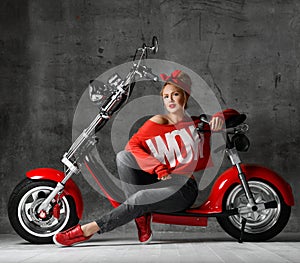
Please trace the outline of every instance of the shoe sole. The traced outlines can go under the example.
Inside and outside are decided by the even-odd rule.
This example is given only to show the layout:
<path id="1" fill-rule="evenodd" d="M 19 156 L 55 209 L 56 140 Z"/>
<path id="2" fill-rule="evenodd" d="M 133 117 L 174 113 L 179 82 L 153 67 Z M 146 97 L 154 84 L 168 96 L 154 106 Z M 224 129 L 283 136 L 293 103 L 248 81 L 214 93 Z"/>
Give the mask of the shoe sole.
<path id="1" fill-rule="evenodd" d="M 151 232 L 151 235 L 147 241 L 141 242 L 142 245 L 146 245 L 150 243 L 152 240 L 153 236 L 153 232 Z M 152 226 L 152 219 L 153 217 L 151 213 L 150 224 L 150 229 Z"/>
<path id="2" fill-rule="evenodd" d="M 153 233 L 151 233 L 151 235 L 147 241 L 141 242 L 140 241 L 141 245 L 145 245 L 149 244 L 152 240 L 153 236 Z"/>
<path id="3" fill-rule="evenodd" d="M 68 245 L 64 245 L 58 242 L 56 239 L 55 234 L 52 239 L 55 245 L 57 245 L 59 247 L 65 247 Z"/>
<path id="4" fill-rule="evenodd" d="M 79 241 L 74 243 L 70 245 L 66 245 L 59 243 L 56 239 L 56 235 L 54 235 L 52 239 L 55 245 L 56 245 L 60 247 L 70 247 L 74 245 L 82 243 L 88 240 L 92 237 L 92 235 L 85 240 Z"/>

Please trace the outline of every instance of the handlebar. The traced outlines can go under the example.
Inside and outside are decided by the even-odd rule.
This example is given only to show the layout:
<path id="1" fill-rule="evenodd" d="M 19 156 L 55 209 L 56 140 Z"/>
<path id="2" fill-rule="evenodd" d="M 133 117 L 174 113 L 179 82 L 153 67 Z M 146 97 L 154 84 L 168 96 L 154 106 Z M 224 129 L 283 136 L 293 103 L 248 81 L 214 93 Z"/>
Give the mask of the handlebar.
<path id="1" fill-rule="evenodd" d="M 135 61 L 138 52 L 141 52 L 140 56 L 136 63 L 133 64 L 133 69 L 132 73 L 134 73 L 128 77 L 128 81 L 124 81 L 127 82 L 131 82 L 133 78 L 134 80 L 135 75 L 137 75 L 141 78 L 144 78 L 149 79 L 155 81 L 155 82 L 159 80 L 159 78 L 157 75 L 153 74 L 151 68 L 145 67 L 147 66 L 142 65 L 142 60 L 148 56 L 148 51 L 153 52 L 151 53 L 156 54 L 158 51 L 158 40 L 156 36 L 153 36 L 152 41 L 152 46 L 148 46 L 144 43 L 141 48 L 137 48 L 135 54 L 133 58 L 133 61 Z"/>
<path id="2" fill-rule="evenodd" d="M 135 68 L 135 73 L 139 75 L 139 77 L 148 79 L 152 80 L 156 82 L 160 79 L 159 78 L 157 75 L 153 74 L 151 68 L 149 68 L 143 65 L 139 65 L 135 64 L 134 65 L 136 69 Z"/>
<path id="3" fill-rule="evenodd" d="M 197 130 L 200 133 L 221 133 L 226 135 L 226 141 L 225 148 L 228 149 L 232 149 L 234 146 L 237 151 L 243 151 L 243 152 L 248 150 L 250 144 L 249 139 L 244 135 L 248 131 L 249 127 L 247 124 L 243 123 L 234 127 L 226 128 L 222 129 L 218 131 L 212 131 L 209 129 L 202 129 L 198 127 Z M 224 150 L 224 145 L 222 145 L 213 150 L 214 153 Z M 209 123 L 206 119 L 205 123 Z M 233 135 L 231 137 L 231 139 L 229 135 Z"/>
<path id="4" fill-rule="evenodd" d="M 203 129 L 198 127 L 196 128 L 199 133 L 223 133 L 232 134 L 241 133 L 245 133 L 247 132 L 249 128 L 248 124 L 243 124 L 236 127 L 229 128 L 225 128 L 218 131 L 213 131 L 209 129 Z"/>
<path id="5" fill-rule="evenodd" d="M 141 56 L 140 59 L 144 57 L 144 55 L 147 59 L 148 51 L 149 51 L 153 53 L 154 54 L 156 54 L 158 51 L 158 38 L 155 36 L 153 36 L 152 41 L 152 46 L 148 46 L 144 43 L 141 48 L 137 48 L 135 52 L 135 54 L 133 58 L 134 61 L 136 58 L 137 53 L 140 52 L 141 52 Z"/>
<path id="6" fill-rule="evenodd" d="M 222 129 L 219 131 L 212 131 L 209 129 L 204 129 L 204 123 L 209 125 L 210 123 L 208 120 L 208 116 L 204 114 L 203 114 L 201 115 L 200 116 L 200 121 L 203 123 L 199 123 L 198 128 L 197 126 L 197 131 L 201 133 L 209 132 L 218 133 L 225 133 L 229 134 L 242 133 L 246 133 L 249 129 L 249 125 L 245 123 L 237 124 L 236 126 Z"/>
<path id="7" fill-rule="evenodd" d="M 143 70 L 143 74 L 145 78 L 150 79 L 156 82 L 159 80 L 159 77 L 152 73 L 151 68 L 150 70 L 145 67 L 147 69 Z"/>

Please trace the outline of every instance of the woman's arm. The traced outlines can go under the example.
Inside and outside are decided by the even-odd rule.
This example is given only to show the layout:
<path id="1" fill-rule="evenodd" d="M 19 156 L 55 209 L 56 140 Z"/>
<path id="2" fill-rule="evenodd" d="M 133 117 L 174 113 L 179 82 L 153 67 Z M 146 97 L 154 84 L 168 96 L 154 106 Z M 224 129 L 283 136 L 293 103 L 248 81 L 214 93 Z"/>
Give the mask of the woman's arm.
<path id="1" fill-rule="evenodd" d="M 226 109 L 226 110 L 219 112 L 218 112 L 212 116 L 212 118 L 210 122 L 210 127 L 212 131 L 218 131 L 222 129 L 224 125 L 225 121 L 226 120 L 231 117 L 237 115 L 241 114 L 240 113 L 233 109 Z"/>
<path id="2" fill-rule="evenodd" d="M 162 163 L 157 159 L 151 155 L 149 149 L 147 149 L 144 142 L 146 138 L 148 128 L 149 129 L 153 129 L 153 123 L 151 126 L 151 122 L 148 121 L 141 127 L 137 133 L 133 135 L 127 144 L 125 149 L 133 154 L 137 162 L 141 169 L 151 174 L 157 174 L 159 180 L 160 179 L 168 175 L 169 171 L 168 166 Z"/>

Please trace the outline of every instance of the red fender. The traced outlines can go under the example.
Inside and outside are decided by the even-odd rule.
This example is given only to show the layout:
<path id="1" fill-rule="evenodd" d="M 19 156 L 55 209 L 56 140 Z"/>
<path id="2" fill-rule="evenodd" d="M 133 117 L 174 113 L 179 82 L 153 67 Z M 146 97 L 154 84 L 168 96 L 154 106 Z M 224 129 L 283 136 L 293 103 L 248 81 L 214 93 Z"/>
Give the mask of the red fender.
<path id="1" fill-rule="evenodd" d="M 235 167 L 231 167 L 221 174 L 214 184 L 212 189 L 210 195 L 205 203 L 199 207 L 195 209 L 189 209 L 188 212 L 209 214 L 218 213 L 222 213 L 222 204 L 224 196 L 227 191 L 231 186 L 236 184 L 240 184 L 240 182 L 237 169 Z M 283 198 L 285 203 L 289 206 L 294 206 L 294 199 L 290 185 L 281 177 L 273 171 L 267 168 L 261 166 L 255 165 L 246 164 L 241 166 L 242 170 L 245 175 L 247 180 L 254 179 L 261 179 L 269 182 L 276 187 L 281 194 Z"/>
<path id="2" fill-rule="evenodd" d="M 34 169 L 27 172 L 26 175 L 29 178 L 33 180 L 42 180 L 40 179 L 48 180 L 56 182 L 61 182 L 65 176 L 64 173 L 58 170 L 50 168 L 37 168 L 39 169 Z M 64 192 L 65 195 L 71 195 L 75 202 L 77 215 L 80 220 L 82 218 L 83 210 L 83 201 L 82 196 L 80 190 L 73 180 L 69 179 L 66 183 L 65 185 Z"/>

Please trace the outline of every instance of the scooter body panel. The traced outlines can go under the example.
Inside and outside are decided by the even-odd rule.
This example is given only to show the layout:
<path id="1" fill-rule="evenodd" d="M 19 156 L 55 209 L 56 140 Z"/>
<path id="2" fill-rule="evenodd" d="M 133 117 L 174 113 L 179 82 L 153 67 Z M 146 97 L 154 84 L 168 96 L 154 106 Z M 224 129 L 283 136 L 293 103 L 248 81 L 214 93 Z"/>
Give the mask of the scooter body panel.
<path id="1" fill-rule="evenodd" d="M 35 169 L 28 171 L 25 176 L 33 180 L 48 180 L 56 182 L 61 182 L 65 176 L 63 172 L 55 169 L 49 168 L 37 168 L 39 169 Z M 72 179 L 70 179 L 66 182 L 63 194 L 66 195 L 71 195 L 74 200 L 76 206 L 76 210 L 78 218 L 80 219 L 82 218 L 83 210 L 83 201 L 80 189 L 78 187 Z"/>
<path id="2" fill-rule="evenodd" d="M 199 216 L 189 216 L 188 214 L 184 216 L 185 215 L 181 215 L 163 214 L 153 213 L 152 216 L 152 222 L 156 223 L 165 224 L 187 225 L 190 226 L 197 226 L 206 227 L 208 224 L 208 217 Z"/>
<path id="3" fill-rule="evenodd" d="M 206 202 L 199 207 L 194 209 L 187 210 L 187 212 L 208 214 L 222 213 L 223 211 L 222 206 L 224 197 L 226 193 L 231 187 L 240 183 L 238 172 L 235 167 L 231 167 L 221 174 L 214 184 L 209 197 Z M 285 203 L 289 206 L 294 206 L 294 199 L 290 185 L 286 182 L 283 178 L 273 171 L 265 167 L 257 165 L 245 164 L 241 166 L 242 170 L 244 173 L 247 180 L 248 181 L 252 179 L 258 179 L 269 182 L 276 187 L 283 197 Z"/>
<path id="4" fill-rule="evenodd" d="M 197 226 L 207 226 L 207 218 L 210 217 L 222 216 L 223 210 L 223 199 L 227 191 L 232 187 L 240 183 L 237 171 L 235 167 L 231 167 L 221 174 L 214 184 L 209 197 L 201 206 L 192 209 L 188 209 L 183 212 L 177 214 L 153 214 L 153 222 L 160 223 Z M 294 200 L 291 187 L 283 178 L 273 171 L 267 168 L 256 165 L 246 164 L 240 166 L 245 174 L 247 180 L 258 179 L 266 181 L 274 185 L 282 195 L 285 203 L 289 206 L 294 206 Z"/>

